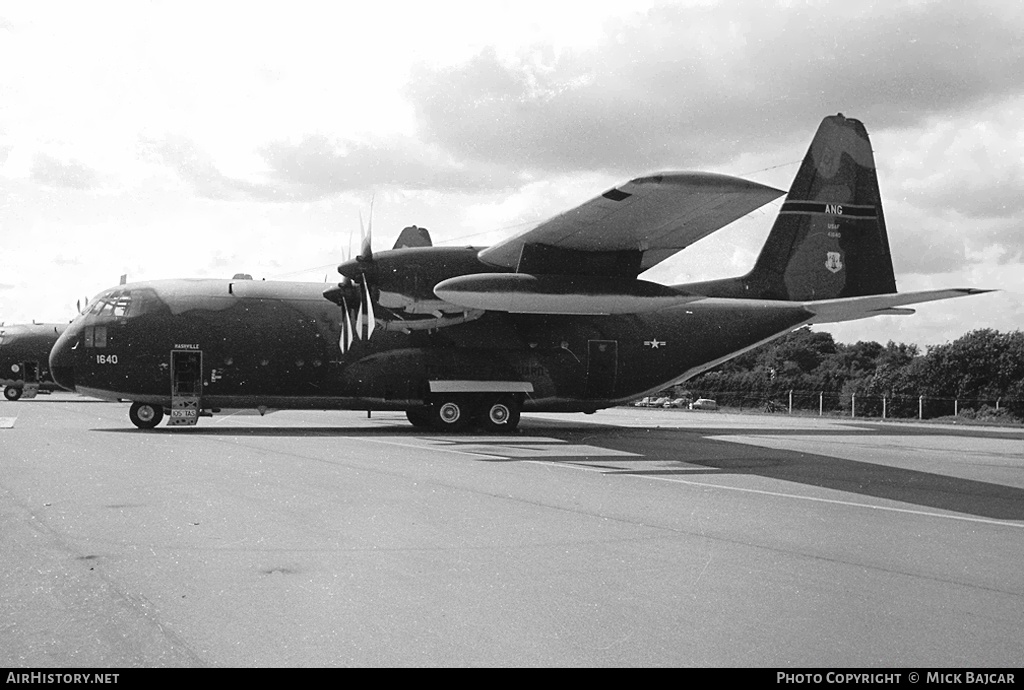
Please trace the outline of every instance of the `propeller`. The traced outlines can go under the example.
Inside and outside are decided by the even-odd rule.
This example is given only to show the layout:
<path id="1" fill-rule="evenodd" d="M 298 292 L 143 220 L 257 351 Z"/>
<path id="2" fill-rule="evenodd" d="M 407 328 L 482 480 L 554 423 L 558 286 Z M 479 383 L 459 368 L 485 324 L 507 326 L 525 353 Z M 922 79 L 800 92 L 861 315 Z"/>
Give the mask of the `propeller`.
<path id="1" fill-rule="evenodd" d="M 365 225 L 360 211 L 361 251 L 355 259 L 358 266 L 358 275 L 354 276 L 349 273 L 342 273 L 342 278 L 337 287 L 325 292 L 325 296 L 339 304 L 343 308 L 344 316 L 339 344 L 342 353 L 348 352 L 355 340 L 370 339 L 376 327 L 375 315 L 369 283 L 369 273 L 373 263 L 372 244 L 372 230 L 373 200 L 371 199 L 369 224 Z M 349 263 L 352 250 L 350 233 L 348 253 L 345 258 L 345 263 Z M 357 307 L 353 310 L 349 300 L 356 303 Z M 352 311 L 356 312 L 353 320 Z"/>

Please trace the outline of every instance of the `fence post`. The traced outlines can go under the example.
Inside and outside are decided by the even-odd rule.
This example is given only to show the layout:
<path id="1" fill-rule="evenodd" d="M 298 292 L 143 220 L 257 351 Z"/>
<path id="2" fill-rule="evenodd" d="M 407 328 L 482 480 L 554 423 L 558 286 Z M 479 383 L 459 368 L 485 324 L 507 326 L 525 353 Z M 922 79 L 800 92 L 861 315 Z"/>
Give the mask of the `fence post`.
<path id="1" fill-rule="evenodd" d="M 819 392 L 819 416 L 823 416 L 823 392 Z"/>
<path id="2" fill-rule="evenodd" d="M 855 394 L 851 394 L 851 417 L 855 417 Z"/>
<path id="3" fill-rule="evenodd" d="M 793 405 L 793 391 L 791 388 L 789 391 L 789 407 L 788 412 L 791 416 L 792 413 Z"/>
<path id="4" fill-rule="evenodd" d="M 1001 398 L 997 398 L 996 402 L 995 407 L 996 412 L 998 412 L 1000 408 L 1000 404 Z"/>
<path id="5" fill-rule="evenodd" d="M 883 395 L 882 419 L 885 420 L 886 418 L 886 407 L 887 401 L 886 396 Z"/>
<path id="6" fill-rule="evenodd" d="M 954 416 L 958 416 L 958 399 L 954 399 Z"/>

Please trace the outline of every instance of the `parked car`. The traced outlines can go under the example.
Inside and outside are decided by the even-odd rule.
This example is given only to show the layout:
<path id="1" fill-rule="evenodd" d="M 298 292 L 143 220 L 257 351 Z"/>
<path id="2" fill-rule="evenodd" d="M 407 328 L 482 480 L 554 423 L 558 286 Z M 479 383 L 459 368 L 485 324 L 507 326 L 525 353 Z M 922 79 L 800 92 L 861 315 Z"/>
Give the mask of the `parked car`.
<path id="1" fill-rule="evenodd" d="M 715 400 L 703 398 L 699 398 L 690 405 L 690 409 L 697 410 L 718 410 L 717 402 Z"/>
<path id="2" fill-rule="evenodd" d="M 670 401 L 670 398 L 662 396 L 664 397 L 659 397 L 655 399 L 651 402 L 650 406 L 655 407 L 663 407 L 666 403 Z"/>
<path id="3" fill-rule="evenodd" d="M 646 396 L 641 399 L 633 404 L 634 406 L 641 407 L 645 407 L 649 406 L 654 399 L 650 396 Z"/>
<path id="4" fill-rule="evenodd" d="M 671 399 L 667 402 L 663 404 L 663 408 L 680 408 L 684 409 L 688 408 L 692 401 L 690 398 L 674 398 L 676 399 Z"/>

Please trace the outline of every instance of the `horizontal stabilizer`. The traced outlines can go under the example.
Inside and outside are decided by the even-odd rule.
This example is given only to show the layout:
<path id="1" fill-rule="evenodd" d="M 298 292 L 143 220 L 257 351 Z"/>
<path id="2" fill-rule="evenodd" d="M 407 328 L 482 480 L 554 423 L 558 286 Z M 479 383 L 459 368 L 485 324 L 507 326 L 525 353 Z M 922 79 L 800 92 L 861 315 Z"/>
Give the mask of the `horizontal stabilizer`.
<path id="1" fill-rule="evenodd" d="M 852 320 L 879 315 L 905 315 L 914 313 L 914 309 L 900 308 L 905 305 L 986 293 L 993 290 L 970 288 L 959 288 L 876 295 L 803 302 L 803 308 L 813 313 L 814 317 L 809 323 L 832 323 Z"/>
<path id="2" fill-rule="evenodd" d="M 434 290 L 437 297 L 450 303 L 468 308 L 523 314 L 554 314 L 599 315 L 641 313 L 675 306 L 700 299 L 700 297 L 658 284 L 641 280 L 602 278 L 583 276 L 535 275 L 517 273 L 513 274 L 479 274 L 452 278 L 439 283 Z"/>

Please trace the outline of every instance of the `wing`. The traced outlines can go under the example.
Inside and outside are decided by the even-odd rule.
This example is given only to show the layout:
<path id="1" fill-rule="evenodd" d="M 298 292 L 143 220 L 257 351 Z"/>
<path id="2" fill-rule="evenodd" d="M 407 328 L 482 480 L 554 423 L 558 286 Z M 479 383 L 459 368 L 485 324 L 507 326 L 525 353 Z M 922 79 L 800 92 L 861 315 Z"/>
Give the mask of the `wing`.
<path id="1" fill-rule="evenodd" d="M 635 179 L 612 189 L 577 207 L 539 224 L 532 229 L 482 250 L 479 255 L 481 261 L 522 272 L 551 273 L 563 272 L 567 260 L 583 273 L 634 277 L 700 239 L 784 194 L 781 190 L 727 175 L 698 172 L 666 172 Z M 591 257 L 595 259 L 589 270 L 585 267 Z M 548 270 L 553 266 L 562 266 L 562 271 Z"/>

